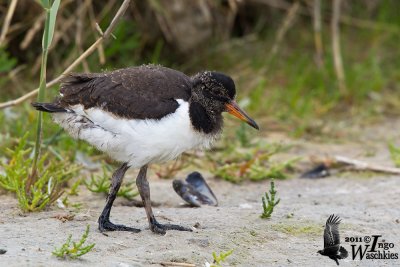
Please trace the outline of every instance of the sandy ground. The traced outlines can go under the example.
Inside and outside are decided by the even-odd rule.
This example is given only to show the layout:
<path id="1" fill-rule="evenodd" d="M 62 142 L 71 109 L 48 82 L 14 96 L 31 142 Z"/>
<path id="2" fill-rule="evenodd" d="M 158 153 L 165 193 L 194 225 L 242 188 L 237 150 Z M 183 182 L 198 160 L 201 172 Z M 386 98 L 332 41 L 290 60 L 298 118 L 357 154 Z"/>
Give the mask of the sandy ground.
<path id="1" fill-rule="evenodd" d="M 400 177 L 390 176 L 381 174 L 348 172 L 314 180 L 296 178 L 276 181 L 276 187 L 281 201 L 270 220 L 264 220 L 259 217 L 261 210 L 261 197 L 269 188 L 269 181 L 237 185 L 207 177 L 210 185 L 219 200 L 219 207 L 192 208 L 182 205 L 182 200 L 173 191 L 170 180 L 150 179 L 152 200 L 160 204 L 153 209 L 160 222 L 168 222 L 189 226 L 200 225 L 194 232 L 169 231 L 166 236 L 154 235 L 148 228 L 144 209 L 127 205 L 127 201 L 117 200 L 110 216 L 113 222 L 141 228 L 141 233 L 111 232 L 106 236 L 98 232 L 96 221 L 103 207 L 105 198 L 88 192 L 82 188 L 80 196 L 71 198 L 71 202 L 84 202 L 84 206 L 75 216 L 74 220 L 63 222 L 53 217 L 67 212 L 55 207 L 48 211 L 23 215 L 18 210 L 16 200 L 8 195 L 0 195 L 0 249 L 6 249 L 6 253 L 0 256 L 0 266 L 161 266 L 162 262 L 191 263 L 202 267 L 206 261 L 212 262 L 212 252 L 234 250 L 224 266 L 337 266 L 332 260 L 317 254 L 317 250 L 322 249 L 324 223 L 331 213 L 339 214 L 343 221 L 340 228 L 342 245 L 351 252 L 350 244 L 344 242 L 345 237 L 361 237 L 378 234 L 388 242 L 394 243 L 394 247 L 389 251 L 400 254 Z M 364 135 L 351 144 L 323 144 L 310 143 L 303 140 L 293 141 L 294 147 L 291 153 L 304 156 L 330 154 L 340 154 L 387 165 L 391 164 L 386 145 L 387 140 L 400 140 L 395 124 L 391 123 L 375 128 L 374 132 L 364 131 Z M 51 255 L 52 250 L 64 242 L 69 234 L 73 234 L 73 239 L 79 239 L 88 223 L 91 227 L 88 243 L 96 243 L 94 250 L 78 260 L 60 260 Z M 349 258 L 340 261 L 340 266 L 400 266 L 400 260 L 372 260 L 352 261 L 350 252 Z M 128 173 L 127 179 L 134 179 L 134 173 Z M 375 151 L 374 155 L 365 156 L 371 149 Z"/>

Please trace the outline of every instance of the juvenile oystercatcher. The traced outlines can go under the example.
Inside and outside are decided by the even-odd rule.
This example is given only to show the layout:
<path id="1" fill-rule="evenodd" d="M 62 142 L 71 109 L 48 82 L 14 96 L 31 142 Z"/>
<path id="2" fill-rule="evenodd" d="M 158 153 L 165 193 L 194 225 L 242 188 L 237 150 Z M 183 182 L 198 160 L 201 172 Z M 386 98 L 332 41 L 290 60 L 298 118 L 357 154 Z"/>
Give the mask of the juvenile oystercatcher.
<path id="1" fill-rule="evenodd" d="M 51 103 L 31 103 L 37 110 L 53 113 L 53 119 L 75 138 L 84 140 L 123 164 L 112 175 L 111 185 L 105 207 L 98 220 L 100 232 L 117 230 L 137 232 L 141 230 L 110 222 L 110 212 L 126 171 L 131 167 L 140 169 L 136 182 L 147 216 L 151 231 L 160 234 L 165 234 L 167 230 L 192 231 L 188 228 L 170 224 L 161 224 L 156 221 L 151 208 L 149 184 L 146 177 L 148 164 L 164 162 L 175 158 L 187 150 L 198 148 L 202 149 L 209 148 L 221 133 L 223 122 L 222 112 L 226 111 L 257 129 L 257 124 L 234 101 L 236 92 L 235 84 L 229 76 L 217 72 L 205 71 L 190 77 L 178 71 L 161 66 L 143 65 L 143 66 L 127 68 L 104 73 L 74 74 L 65 77 L 60 87 L 60 97 Z"/>

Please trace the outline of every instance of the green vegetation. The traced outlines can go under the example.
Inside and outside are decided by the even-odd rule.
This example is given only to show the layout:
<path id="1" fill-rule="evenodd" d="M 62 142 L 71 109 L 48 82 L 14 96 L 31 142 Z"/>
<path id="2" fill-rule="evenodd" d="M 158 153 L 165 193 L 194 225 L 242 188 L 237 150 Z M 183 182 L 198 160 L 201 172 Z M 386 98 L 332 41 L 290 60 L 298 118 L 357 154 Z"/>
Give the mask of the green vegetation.
<path id="1" fill-rule="evenodd" d="M 393 143 L 389 143 L 388 146 L 392 161 L 393 161 L 396 167 L 400 167 L 400 147 L 396 147 Z"/>
<path id="2" fill-rule="evenodd" d="M 314 33 L 312 27 L 312 19 L 300 19 L 289 29 L 272 61 L 266 60 L 269 56 L 282 20 L 260 21 L 255 40 L 249 41 L 238 39 L 223 49 L 210 49 L 201 59 L 194 59 L 192 67 L 206 64 L 214 69 L 224 70 L 235 75 L 238 89 L 238 98 L 247 102 L 250 114 L 257 114 L 259 118 L 268 118 L 268 123 L 263 128 L 269 131 L 269 125 L 276 126 L 297 137 L 306 135 L 317 136 L 322 134 L 337 137 L 342 129 L 330 126 L 340 120 L 364 123 L 375 121 L 385 115 L 399 115 L 400 99 L 391 97 L 400 90 L 397 70 L 400 66 L 400 51 L 396 48 L 400 33 L 399 20 L 390 1 L 382 1 L 376 10 L 376 16 L 368 18 L 364 2 L 352 3 L 351 8 L 346 15 L 365 19 L 370 25 L 362 28 L 349 18 L 350 22 L 341 24 L 341 40 L 346 88 L 346 93 L 339 90 L 334 68 L 330 24 L 322 23 L 323 64 L 319 67 L 315 60 Z M 327 23 L 330 18 L 330 1 L 322 1 L 323 18 Z"/>
<path id="3" fill-rule="evenodd" d="M 61 188 L 62 184 L 69 180 L 77 171 L 77 168 L 71 166 L 54 158 L 50 157 L 46 154 L 40 157 L 43 116 L 39 111 L 37 122 L 36 131 L 36 140 L 33 149 L 33 159 L 30 155 L 32 148 L 27 145 L 27 141 L 28 134 L 21 134 L 27 131 L 22 131 L 19 136 L 24 136 L 19 140 L 19 144 L 14 150 L 10 149 L 6 149 L 8 159 L 8 163 L 2 163 L 6 174 L 0 176 L 0 186 L 15 193 L 18 199 L 20 208 L 24 211 L 38 211 L 43 209 L 57 200 L 63 192 Z M 44 101 L 46 82 L 46 70 L 48 53 L 53 37 L 57 13 L 60 4 L 60 0 L 51 1 L 47 0 L 41 0 L 40 2 L 46 14 L 42 43 L 41 70 L 40 77 L 40 86 L 37 100 L 40 102 Z M 6 53 L 1 52 L 1 62 L 4 62 L 3 70 L 8 70 L 14 66 L 14 61 L 9 59 Z M 8 135 L 5 139 L 9 139 Z"/>
<path id="4" fill-rule="evenodd" d="M 254 181 L 259 181 L 271 178 L 284 179 L 288 177 L 289 173 L 293 170 L 293 165 L 300 159 L 294 158 L 287 160 L 272 160 L 273 156 L 286 151 L 291 147 L 276 143 L 264 143 L 259 141 L 255 141 L 251 135 L 247 133 L 248 128 L 241 128 L 236 133 L 237 141 L 232 142 L 232 139 L 229 135 L 224 138 L 220 149 L 216 149 L 206 153 L 207 157 L 211 163 L 211 172 L 217 177 L 235 183 L 239 183 L 247 180 Z"/>
<path id="5" fill-rule="evenodd" d="M 265 197 L 262 197 L 263 212 L 260 217 L 263 219 L 265 219 L 270 218 L 274 210 L 275 206 L 276 206 L 279 204 L 280 200 L 281 199 L 279 199 L 275 201 L 275 196 L 277 192 L 275 189 L 274 181 L 272 180 L 271 179 L 270 186 L 270 191 L 269 189 L 270 194 L 269 195 L 267 191 L 265 194 Z"/>
<path id="6" fill-rule="evenodd" d="M 103 174 L 101 175 L 95 176 L 97 175 L 91 175 L 90 181 L 84 181 L 84 183 L 89 191 L 96 193 L 102 193 L 106 195 L 107 195 L 110 187 L 110 179 L 112 175 L 112 173 L 108 170 L 106 166 L 104 165 L 102 169 L 103 169 Z M 130 200 L 132 199 L 139 194 L 134 185 L 132 181 L 128 183 L 124 183 L 120 188 L 117 194 L 117 196 L 119 196 L 127 199 Z"/>
<path id="7" fill-rule="evenodd" d="M 0 166 L 4 168 L 4 174 L 0 174 L 0 186 L 6 190 L 15 193 L 21 209 L 28 212 L 41 210 L 53 203 L 63 194 L 62 186 L 78 172 L 79 167 L 72 165 L 67 162 L 60 161 L 54 158 L 49 158 L 47 154 L 43 155 L 37 164 L 37 173 L 40 178 L 27 188 L 27 182 L 29 175 L 29 171 L 33 160 L 30 156 L 32 151 L 32 147 L 27 145 L 27 134 L 20 139 L 18 145 L 13 149 L 6 149 L 5 152 L 8 158 L 8 162 L 2 162 Z"/>
<path id="8" fill-rule="evenodd" d="M 331 5 L 329 1 L 322 1 L 322 65 L 315 64 L 315 54 L 313 25 L 312 16 L 297 14 L 297 19 L 284 36 L 275 55 L 271 56 L 271 48 L 276 40 L 276 34 L 285 18 L 285 13 L 272 7 L 260 5 L 261 8 L 266 8 L 275 15 L 267 19 L 264 14 L 270 14 L 263 9 L 253 15 L 251 21 L 245 21 L 246 32 L 239 34 L 243 29 L 239 22 L 233 29 L 229 41 L 218 43 L 218 37 L 210 41 L 199 51 L 197 56 L 187 56 L 177 55 L 176 48 L 164 44 L 164 40 L 157 31 L 150 33 L 142 24 L 147 22 L 129 17 L 118 24 L 114 32 L 116 38 L 104 46 L 105 63 L 99 64 L 99 57 L 95 54 L 87 60 L 88 70 L 97 71 L 147 63 L 161 63 L 191 73 L 204 69 L 213 69 L 229 73 L 234 76 L 238 89 L 238 98 L 246 101 L 250 113 L 265 117 L 275 126 L 277 122 L 287 131 L 297 136 L 308 134 L 318 135 L 322 133 L 334 136 L 339 129 L 327 130 L 328 124 L 339 119 L 368 119 L 384 114 L 398 114 L 399 100 L 390 96 L 399 89 L 398 74 L 400 52 L 397 48 L 400 31 L 398 15 L 392 1 L 382 1 L 374 6 L 366 8 L 367 3 L 356 1 L 343 8 L 342 13 L 347 19 L 340 24 L 342 51 L 346 88 L 346 92 L 339 91 L 335 73 L 331 45 L 330 17 Z M 70 59 L 71 55 L 77 55 L 79 47 L 73 42 L 75 36 L 68 36 L 72 43 L 57 42 L 61 52 L 54 59 L 50 59 L 51 71 L 59 73 Z M 101 13 L 99 24 L 104 29 L 111 19 L 114 10 L 109 7 Z M 84 32 L 82 38 L 85 43 L 82 47 L 88 47 L 98 33 L 94 30 Z M 66 13 L 71 15 L 76 7 L 66 6 Z M 89 25 L 93 22 L 85 18 L 84 25 Z M 301 3 L 301 9 L 310 8 L 306 4 Z M 19 38 L 16 38 L 14 46 L 18 46 Z M 27 60 L 32 60 L 32 55 L 28 55 Z M 15 66 L 15 61 L 6 60 Z M 80 65 L 78 71 L 84 69 Z M 361 18 L 361 24 L 356 20 Z"/>
<path id="9" fill-rule="evenodd" d="M 232 254 L 233 253 L 233 249 L 226 252 L 222 252 L 218 255 L 214 252 L 212 253 L 213 259 L 213 264 L 210 265 L 210 267 L 222 267 L 222 263 L 226 261 L 226 258 Z"/>
<path id="10" fill-rule="evenodd" d="M 53 255 L 59 258 L 66 259 L 66 258 L 75 259 L 84 255 L 91 251 L 95 245 L 95 243 L 88 245 L 85 246 L 84 244 L 86 241 L 89 234 L 89 230 L 90 228 L 88 224 L 86 228 L 86 229 L 80 240 L 76 242 L 71 241 L 72 237 L 72 234 L 68 237 L 65 243 L 59 248 L 55 248 L 53 252 L 52 253 Z"/>
<path id="11" fill-rule="evenodd" d="M 41 0 L 40 2 L 42 6 L 46 13 L 45 25 L 44 30 L 42 42 L 41 72 L 40 73 L 40 83 L 38 95 L 37 100 L 39 102 L 44 102 L 45 98 L 46 80 L 46 75 L 48 52 L 53 39 L 57 13 L 60 5 L 60 0 Z M 38 175 L 38 170 L 37 168 L 40 155 L 42 138 L 43 118 L 42 112 L 38 112 L 38 115 L 36 131 L 36 139 L 34 149 L 34 155 L 32 165 L 32 169 L 31 173 L 28 177 L 26 187 L 27 194 L 28 192 L 29 194 L 30 186 L 36 182 L 41 179 Z"/>

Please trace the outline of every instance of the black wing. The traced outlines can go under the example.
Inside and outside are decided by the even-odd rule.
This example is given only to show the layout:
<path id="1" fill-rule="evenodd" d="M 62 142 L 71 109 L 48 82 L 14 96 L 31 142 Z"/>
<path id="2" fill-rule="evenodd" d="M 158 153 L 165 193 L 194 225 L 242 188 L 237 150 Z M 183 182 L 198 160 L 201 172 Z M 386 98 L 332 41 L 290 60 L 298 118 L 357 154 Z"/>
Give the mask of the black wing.
<path id="1" fill-rule="evenodd" d="M 324 234 L 324 250 L 331 247 L 337 247 L 337 250 L 339 250 L 340 244 L 339 226 L 341 219 L 333 214 L 327 219 Z"/>
<path id="2" fill-rule="evenodd" d="M 82 104 L 85 109 L 94 107 L 98 107 L 124 118 L 135 119 L 159 119 L 168 114 L 175 112 L 179 105 L 176 99 L 182 99 L 187 101 L 190 97 L 191 91 L 191 79 L 183 73 L 165 67 L 150 65 L 144 65 L 144 66 L 128 68 L 105 73 L 73 74 L 65 78 L 60 89 L 62 96 L 58 101 L 59 105 L 65 108 L 78 104 Z"/>

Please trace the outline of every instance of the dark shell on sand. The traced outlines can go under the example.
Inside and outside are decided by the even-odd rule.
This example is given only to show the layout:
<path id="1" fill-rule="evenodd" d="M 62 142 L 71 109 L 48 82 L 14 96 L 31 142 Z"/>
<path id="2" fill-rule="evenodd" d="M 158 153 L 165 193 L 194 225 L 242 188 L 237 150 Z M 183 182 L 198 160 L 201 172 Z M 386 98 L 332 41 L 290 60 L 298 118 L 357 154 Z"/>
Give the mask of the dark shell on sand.
<path id="1" fill-rule="evenodd" d="M 200 207 L 202 205 L 206 205 L 217 206 L 218 202 L 214 194 L 202 176 L 199 172 L 194 172 L 189 174 L 185 181 L 179 180 L 173 180 L 173 187 L 176 193 L 184 200 L 191 205 L 196 207 Z"/>
<path id="2" fill-rule="evenodd" d="M 330 176 L 329 168 L 324 164 L 319 164 L 319 165 L 304 173 L 299 177 L 304 178 L 321 178 L 325 177 Z"/>

